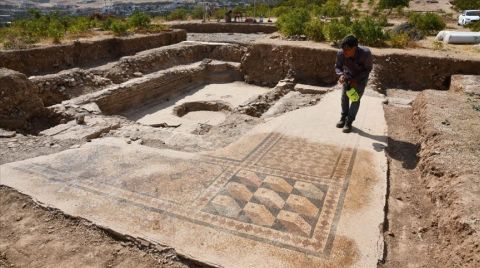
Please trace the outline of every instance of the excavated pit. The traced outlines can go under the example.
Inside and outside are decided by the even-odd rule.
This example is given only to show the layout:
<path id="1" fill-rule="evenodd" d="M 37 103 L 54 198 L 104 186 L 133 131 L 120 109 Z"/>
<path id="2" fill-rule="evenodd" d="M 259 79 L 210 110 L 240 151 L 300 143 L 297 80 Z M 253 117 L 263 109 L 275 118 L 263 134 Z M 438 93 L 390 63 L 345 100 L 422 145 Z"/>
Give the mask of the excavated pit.
<path id="1" fill-rule="evenodd" d="M 184 42 L 137 53 L 106 64 L 87 69 L 75 68 L 48 75 L 30 77 L 30 81 L 39 88 L 39 96 L 51 112 L 72 118 L 85 117 L 85 124 L 78 124 L 75 120 L 52 127 L 40 133 L 60 139 L 70 139 L 77 138 L 89 140 L 107 135 L 120 136 L 128 139 L 133 135 L 136 140 L 140 140 L 147 145 L 156 146 L 163 144 L 179 149 L 178 145 L 188 139 L 197 141 L 197 145 L 180 148 L 189 151 L 213 149 L 227 144 L 259 123 L 263 122 L 263 118 L 274 117 L 289 111 L 316 104 L 324 93 L 332 89 L 303 85 L 295 86 L 294 79 L 279 80 L 270 87 L 265 87 L 263 83 L 247 84 L 241 64 L 249 47 L 236 44 L 196 42 Z M 172 141 L 171 136 L 185 136 L 179 141 Z M 134 136 L 131 130 L 141 128 Z"/>
<path id="2" fill-rule="evenodd" d="M 324 181 L 316 172 L 322 173 L 324 160 L 336 166 L 339 176 L 347 178 L 351 172 L 365 181 L 365 190 L 354 176 L 349 196 L 360 197 L 372 190 L 368 182 L 377 186 L 376 205 L 383 207 L 385 170 L 383 150 L 386 137 L 382 131 L 383 116 L 377 116 L 384 97 L 371 90 L 366 94 L 367 106 L 377 112 L 357 124 L 363 124 L 356 140 L 341 139 L 339 135 L 333 134 L 334 114 L 331 107 L 316 105 L 326 95 L 331 103 L 336 76 L 332 71 L 336 51 L 330 49 L 323 50 L 285 45 L 256 44 L 251 46 L 234 44 L 191 42 L 177 44 L 148 50 L 94 67 L 68 69 L 53 73 L 21 79 L 34 90 L 31 106 L 24 108 L 30 112 L 22 114 L 11 129 L 33 128 L 52 143 L 73 142 L 76 150 L 84 141 L 98 140 L 83 146 L 78 151 L 85 153 L 85 163 L 99 170 L 76 170 L 79 180 L 102 175 L 101 170 L 114 170 L 117 163 L 103 162 L 102 154 L 121 155 L 119 166 L 135 170 L 125 155 L 134 157 L 154 166 L 158 164 L 154 159 L 164 160 L 168 175 L 166 181 L 156 181 L 157 177 L 144 170 L 145 176 L 107 190 L 118 195 L 125 186 L 132 201 L 152 204 L 154 211 L 159 201 L 141 199 L 164 194 L 173 199 L 183 195 L 194 187 L 221 187 L 206 180 L 223 173 L 224 166 L 238 168 L 228 185 L 241 188 L 224 188 L 220 194 L 246 194 L 261 180 L 270 187 L 279 181 L 287 182 L 272 190 L 282 191 L 300 177 L 310 180 L 317 190 L 326 191 L 327 187 L 339 187 Z M 429 87 L 443 90 L 448 88 L 452 72 L 478 74 L 479 69 L 469 68 L 479 61 L 446 59 L 380 53 L 376 58 L 376 70 L 371 83 L 381 90 L 394 87 L 422 90 Z M 349 240 L 339 236 L 336 241 L 356 258 L 361 255 L 372 257 L 377 263 L 376 250 L 365 253 Z M 307 219 L 303 225 L 296 223 L 270 225 L 272 230 L 304 234 L 300 227 L 310 226 L 315 219 Z M 256 172 L 243 170 L 250 162 L 249 157 L 255 158 L 257 149 L 270 156 L 261 168 L 250 166 Z M 200 178 L 198 183 L 189 183 L 176 189 L 178 196 L 156 186 L 155 182 L 165 184 L 166 189 L 190 176 Z M 233 213 L 223 208 L 229 200 L 215 198 L 205 212 L 214 213 Z M 346 215 L 350 215 L 372 200 L 358 203 L 347 199 L 345 207 Z M 301 246 L 280 244 L 273 238 L 268 237 L 274 246 L 285 245 L 307 255 L 313 253 L 316 248 L 303 251 L 306 239 Z M 388 98 L 389 104 L 410 107 L 413 100 L 398 98 Z M 407 66 L 423 66 L 424 79 L 417 79 Z M 78 161 L 66 151 L 55 164 Z M 204 158 L 200 166 L 185 160 L 200 152 Z M 46 120 L 30 115 L 40 109 L 56 119 Z M 268 137 L 261 131 L 245 138 L 245 134 L 260 125 L 269 131 Z M 375 227 L 369 234 L 377 234 L 378 222 L 365 224 L 361 220 L 356 226 Z M 270 198 L 271 192 L 258 192 L 258 203 Z M 355 161 L 356 152 L 344 148 L 359 146 L 360 168 Z M 288 126 L 271 127 L 278 117 L 288 122 Z M 332 260 L 335 265 L 354 262 L 348 259 Z M 94 181 L 83 183 L 81 187 L 97 187 Z M 49 168 L 32 171 L 40 174 L 51 172 Z M 136 147 L 124 147 L 123 141 L 133 146 L 144 145 L 141 150 Z M 295 194 L 308 198 L 301 187 Z M 208 261 L 208 257 L 187 246 L 192 251 Z M 22 167 L 20 163 L 11 173 L 16 175 Z M 339 149 L 328 142 L 338 139 Z M 135 183 L 145 186 L 138 194 Z M 171 164 L 168 157 L 183 159 Z M 245 230 L 245 236 L 252 237 L 258 235 Z M 277 139 L 277 128 L 285 132 Z M 28 167 L 36 170 L 40 166 L 34 163 Z M 375 171 L 364 168 L 372 163 Z M 234 175 L 241 168 L 244 175 Z M 322 208 L 318 200 L 311 203 Z M 153 188 L 145 183 L 155 181 Z M 316 124 L 319 117 L 326 122 Z M 268 152 L 266 145 L 276 149 Z M 221 256 L 220 262 L 229 263 Z M 282 256 L 275 258 L 277 265 Z M 216 165 L 209 166 L 214 158 Z M 189 173 L 197 168 L 199 173 Z M 196 223 L 205 219 L 195 218 Z M 244 258 L 239 254 L 236 259 Z"/>

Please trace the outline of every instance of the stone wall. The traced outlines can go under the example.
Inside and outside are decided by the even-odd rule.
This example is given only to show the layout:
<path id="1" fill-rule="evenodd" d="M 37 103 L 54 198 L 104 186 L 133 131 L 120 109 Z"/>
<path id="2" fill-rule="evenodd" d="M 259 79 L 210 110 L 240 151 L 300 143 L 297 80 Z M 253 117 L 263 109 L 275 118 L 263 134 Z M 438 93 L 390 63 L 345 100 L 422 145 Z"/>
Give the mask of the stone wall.
<path id="1" fill-rule="evenodd" d="M 221 60 L 231 62 L 239 62 L 246 50 L 246 47 L 233 44 L 229 44 L 186 42 L 176 44 L 157 48 L 139 52 L 134 55 L 123 57 L 119 60 L 89 69 L 74 68 L 47 75 L 30 77 L 30 81 L 39 87 L 39 95 L 46 106 L 50 106 L 72 98 L 93 92 L 99 91 L 113 83 L 119 84 L 134 78 L 140 77 L 151 73 L 181 65 L 185 65 L 201 61 L 207 58 Z"/>
<path id="2" fill-rule="evenodd" d="M 60 71 L 66 69 L 96 65 L 144 50 L 176 43 L 186 40 L 186 32 L 182 30 L 174 30 L 169 32 L 165 32 L 144 36 L 140 36 L 117 38 L 111 38 L 94 41 L 85 41 L 75 42 L 71 44 L 35 48 L 23 50 L 5 51 L 0 52 L 0 67 L 7 68 L 21 72 L 28 76 L 55 73 Z"/>
<path id="3" fill-rule="evenodd" d="M 316 85 L 326 85 L 335 83 L 337 78 L 333 70 L 336 56 L 336 50 L 332 49 L 321 49 L 284 45 L 256 44 L 249 47 L 241 62 L 242 64 L 241 68 L 247 82 L 265 86 L 273 87 L 281 80 L 288 76 L 292 76 L 300 83 Z"/>
<path id="4" fill-rule="evenodd" d="M 169 69 L 149 74 L 139 78 L 133 79 L 118 85 L 113 85 L 101 91 L 81 96 L 69 101 L 68 105 L 79 106 L 84 105 L 92 102 L 96 103 L 102 112 L 109 115 L 116 114 L 121 114 L 129 110 L 147 106 L 151 104 L 169 100 L 187 92 L 204 84 L 213 83 L 223 83 L 241 80 L 241 76 L 238 63 L 229 63 L 214 61 L 204 61 Z"/>
<path id="5" fill-rule="evenodd" d="M 229 44 L 186 42 L 175 45 L 153 49 L 147 51 L 143 51 L 131 56 L 125 57 L 116 62 L 95 68 L 90 70 L 95 74 L 109 79 L 116 83 L 121 83 L 135 77 L 135 72 L 140 72 L 146 74 L 181 65 L 189 64 L 195 62 L 208 58 L 226 61 L 239 62 L 247 48 L 237 45 Z"/>
<path id="6" fill-rule="evenodd" d="M 188 32 L 193 33 L 256 33 L 264 33 L 269 34 L 277 31 L 277 27 L 273 24 L 246 23 L 179 23 L 175 24 L 170 24 L 170 27 L 176 29 L 182 29 Z"/>
<path id="7" fill-rule="evenodd" d="M 381 53 L 375 54 L 376 75 L 382 88 L 399 88 L 415 90 L 432 89 L 449 90 L 451 76 L 455 74 L 469 74 L 480 75 L 480 57 L 469 59 L 462 59 L 447 57 L 440 55 L 433 55 L 429 56 L 423 55 L 412 55 L 404 53 Z"/>

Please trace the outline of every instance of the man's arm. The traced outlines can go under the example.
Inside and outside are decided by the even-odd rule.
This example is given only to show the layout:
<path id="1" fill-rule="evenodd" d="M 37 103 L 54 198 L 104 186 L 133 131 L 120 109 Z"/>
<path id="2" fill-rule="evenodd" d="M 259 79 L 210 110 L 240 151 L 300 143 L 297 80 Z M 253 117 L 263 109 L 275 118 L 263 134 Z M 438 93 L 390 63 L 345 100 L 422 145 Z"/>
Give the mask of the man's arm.
<path id="1" fill-rule="evenodd" d="M 373 57 L 370 50 L 367 50 L 364 56 L 359 64 L 362 68 L 362 70 L 355 75 L 352 79 L 357 81 L 361 81 L 367 79 L 369 75 L 373 68 Z"/>
<path id="2" fill-rule="evenodd" d="M 344 63 L 344 56 L 342 52 L 340 51 L 338 52 L 337 53 L 335 67 L 335 71 L 338 76 L 344 75 L 343 67 Z"/>

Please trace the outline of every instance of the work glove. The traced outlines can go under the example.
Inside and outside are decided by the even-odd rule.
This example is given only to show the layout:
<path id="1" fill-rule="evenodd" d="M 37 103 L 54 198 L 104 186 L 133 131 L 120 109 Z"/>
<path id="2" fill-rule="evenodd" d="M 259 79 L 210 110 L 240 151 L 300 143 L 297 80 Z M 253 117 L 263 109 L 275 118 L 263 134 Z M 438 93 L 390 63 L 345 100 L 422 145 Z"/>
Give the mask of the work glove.
<path id="1" fill-rule="evenodd" d="M 351 102 L 355 102 L 359 101 L 360 97 L 358 93 L 354 87 L 349 87 L 351 88 L 347 91 L 346 92 L 347 97 L 348 97 Z"/>

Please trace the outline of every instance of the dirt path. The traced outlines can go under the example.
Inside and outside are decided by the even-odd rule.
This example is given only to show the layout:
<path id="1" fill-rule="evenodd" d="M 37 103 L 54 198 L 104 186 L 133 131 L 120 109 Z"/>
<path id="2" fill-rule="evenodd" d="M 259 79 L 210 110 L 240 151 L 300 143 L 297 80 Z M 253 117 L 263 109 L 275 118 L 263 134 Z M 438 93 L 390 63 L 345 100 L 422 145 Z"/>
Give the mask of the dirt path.
<path id="1" fill-rule="evenodd" d="M 389 183 L 388 216 L 385 237 L 387 247 L 385 262 L 379 267 L 479 267 L 478 215 L 478 173 L 478 115 L 476 109 L 478 102 L 478 97 L 450 91 L 425 91 L 419 94 L 406 91 L 393 91 L 388 94 L 397 104 L 390 104 L 384 107 L 388 128 Z M 397 105 L 409 103 L 414 99 L 413 108 L 408 105 Z"/>

